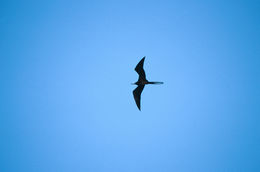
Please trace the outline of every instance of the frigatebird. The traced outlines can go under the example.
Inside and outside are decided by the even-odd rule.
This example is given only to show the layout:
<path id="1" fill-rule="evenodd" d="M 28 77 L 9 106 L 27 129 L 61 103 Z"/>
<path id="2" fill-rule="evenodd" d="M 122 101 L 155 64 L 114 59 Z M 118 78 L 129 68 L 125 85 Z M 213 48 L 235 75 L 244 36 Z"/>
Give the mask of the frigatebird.
<path id="1" fill-rule="evenodd" d="M 143 67 L 144 62 L 145 58 L 145 55 L 140 61 L 135 68 L 135 71 L 138 73 L 139 77 L 138 81 L 132 84 L 137 85 L 137 86 L 135 90 L 133 90 L 133 95 L 137 106 L 140 111 L 141 111 L 140 100 L 141 102 L 141 94 L 145 86 L 145 85 L 150 84 L 163 84 L 163 82 L 150 82 L 146 79 L 146 75 L 144 70 Z"/>

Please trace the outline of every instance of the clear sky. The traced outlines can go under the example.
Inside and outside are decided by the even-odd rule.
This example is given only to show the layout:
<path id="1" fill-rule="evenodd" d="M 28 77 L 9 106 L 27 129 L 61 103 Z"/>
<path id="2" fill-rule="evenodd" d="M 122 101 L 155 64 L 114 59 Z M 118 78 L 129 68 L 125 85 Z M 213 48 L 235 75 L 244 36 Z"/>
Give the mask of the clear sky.
<path id="1" fill-rule="evenodd" d="M 260 2 L 256 0 L 246 0 L 192 1 L 186 0 L 170 1 L 119 1 L 113 0 L 109 1 L 54 1 L 18 1 L 0 1 L 0 172 L 186 172 L 240 172 L 260 171 L 260 31 Z M 142 93 L 141 112 L 136 107 L 132 93 L 135 86 L 130 84 L 137 81 L 138 76 L 134 69 L 136 65 L 143 56 L 147 56 L 144 65 L 148 80 L 163 81 L 164 85 L 147 85 Z"/>

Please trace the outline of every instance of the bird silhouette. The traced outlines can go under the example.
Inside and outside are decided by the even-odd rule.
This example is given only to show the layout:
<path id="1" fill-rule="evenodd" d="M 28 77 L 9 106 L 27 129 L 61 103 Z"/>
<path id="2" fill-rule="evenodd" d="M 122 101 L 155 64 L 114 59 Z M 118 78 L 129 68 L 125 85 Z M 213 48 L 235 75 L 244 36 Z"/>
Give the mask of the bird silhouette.
<path id="1" fill-rule="evenodd" d="M 137 85 L 136 89 L 133 90 L 133 95 L 137 106 L 140 111 L 141 111 L 141 107 L 140 103 L 141 99 L 141 94 L 145 86 L 145 85 L 150 84 L 163 84 L 163 82 L 150 82 L 146 79 L 146 75 L 144 70 L 143 67 L 144 62 L 145 58 L 145 55 L 140 61 L 135 68 L 135 71 L 138 73 L 139 77 L 138 81 L 132 84 Z"/>

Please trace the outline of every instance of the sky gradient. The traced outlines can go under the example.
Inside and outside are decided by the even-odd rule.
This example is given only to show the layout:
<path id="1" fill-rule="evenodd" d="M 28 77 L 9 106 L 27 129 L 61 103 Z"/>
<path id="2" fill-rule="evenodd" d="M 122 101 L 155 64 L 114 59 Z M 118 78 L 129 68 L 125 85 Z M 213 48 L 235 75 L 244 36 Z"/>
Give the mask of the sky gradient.
<path id="1" fill-rule="evenodd" d="M 0 1 L 0 79 L 0 172 L 7 172 L 162 172 L 238 172 L 260 171 L 260 21 L 260 2 L 255 0 L 185 1 L 100 1 L 19 1 Z M 148 81 L 163 81 L 164 85 L 147 85 L 142 93 L 141 112 L 136 107 L 132 93 L 135 88 L 131 83 L 136 82 L 139 76 L 133 69 L 143 56 L 146 56 L 144 67 Z"/>

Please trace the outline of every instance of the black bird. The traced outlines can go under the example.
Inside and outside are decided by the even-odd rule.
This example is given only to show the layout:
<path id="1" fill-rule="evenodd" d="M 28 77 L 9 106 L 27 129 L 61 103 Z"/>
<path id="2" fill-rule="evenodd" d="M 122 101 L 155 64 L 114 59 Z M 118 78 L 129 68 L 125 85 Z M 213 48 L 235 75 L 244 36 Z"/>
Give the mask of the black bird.
<path id="1" fill-rule="evenodd" d="M 145 59 L 145 55 L 137 65 L 135 68 L 135 71 L 139 74 L 139 78 L 137 82 L 133 83 L 134 84 L 139 86 L 134 90 L 133 91 L 133 95 L 137 106 L 140 111 L 141 109 L 140 104 L 141 98 L 141 94 L 143 90 L 145 85 L 148 84 L 163 84 L 163 82 L 150 82 L 146 79 L 146 75 L 144 70 L 143 68 L 143 64 Z"/>

